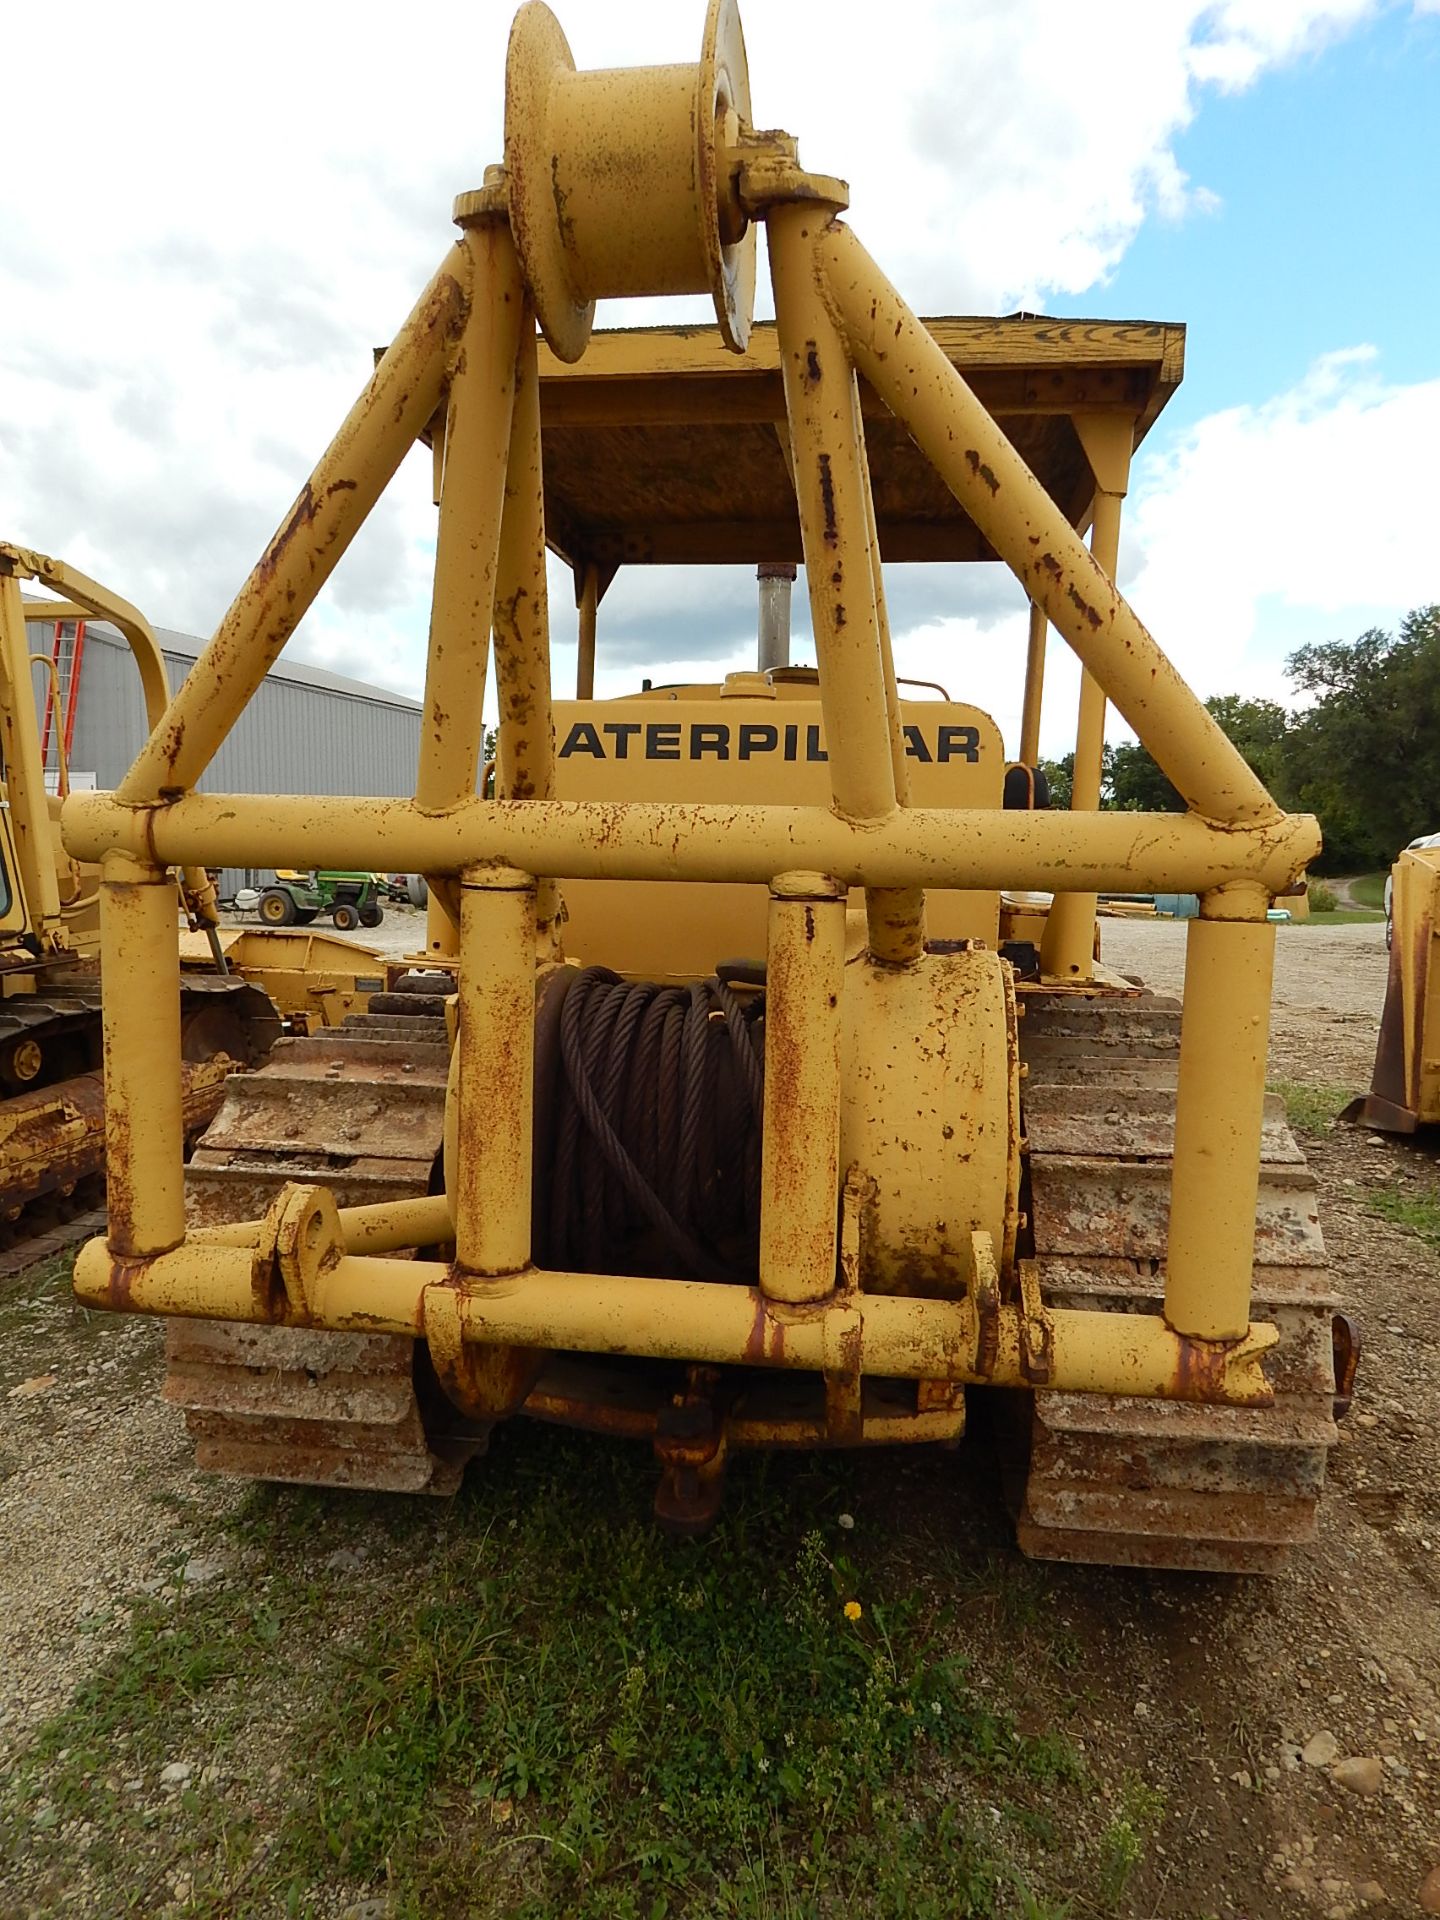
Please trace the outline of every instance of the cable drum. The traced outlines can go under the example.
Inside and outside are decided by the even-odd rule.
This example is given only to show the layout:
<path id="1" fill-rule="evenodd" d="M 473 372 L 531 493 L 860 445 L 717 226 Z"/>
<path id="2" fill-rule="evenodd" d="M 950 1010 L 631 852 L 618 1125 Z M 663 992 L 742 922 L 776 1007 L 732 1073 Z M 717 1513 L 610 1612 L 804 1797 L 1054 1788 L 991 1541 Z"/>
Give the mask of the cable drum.
<path id="1" fill-rule="evenodd" d="M 752 1283 L 758 1270 L 763 1072 L 763 995 L 737 992 L 732 981 L 757 969 L 723 968 L 710 978 L 684 987 L 626 980 L 603 967 L 556 974 L 538 1008 L 534 1243 L 539 1260 L 553 1271 L 648 1271 L 677 1277 Z"/>

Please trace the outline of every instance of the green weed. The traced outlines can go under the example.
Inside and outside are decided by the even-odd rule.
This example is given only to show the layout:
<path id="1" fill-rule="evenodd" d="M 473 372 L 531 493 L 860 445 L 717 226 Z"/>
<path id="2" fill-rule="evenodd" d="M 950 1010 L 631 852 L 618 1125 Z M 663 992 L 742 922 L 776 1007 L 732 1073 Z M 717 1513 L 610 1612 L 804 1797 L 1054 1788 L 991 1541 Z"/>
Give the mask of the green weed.
<path id="1" fill-rule="evenodd" d="M 975 1696 L 965 1667 L 916 1596 L 877 1591 L 871 1571 L 842 1553 L 767 1482 L 702 1544 L 668 1542 L 638 1507 L 651 1473 L 608 1451 L 580 1483 L 555 1474 L 557 1447 L 530 1446 L 484 1549 L 456 1548 L 414 1602 L 388 1611 L 373 1637 L 351 1650 L 337 1696 L 345 1705 L 319 1732 L 313 1805 L 291 1828 L 300 1850 L 316 1844 L 361 1880 L 408 1861 L 396 1889 L 427 1912 L 440 1876 L 466 1877 L 490 1827 L 526 1835 L 527 1877 L 545 1887 L 520 1914 L 580 1906 L 593 1914 L 762 1912 L 783 1871 L 790 1911 L 811 1912 L 820 1887 L 861 1876 L 875 1887 L 872 1912 L 996 1912 L 1006 1876 L 966 1814 L 966 1781 L 1075 1783 L 1084 1772 L 1073 1749 L 1055 1735 L 1028 1740 Z M 959 1793 L 929 1799 L 918 1783 L 932 1764 L 954 1773 Z M 599 1479 L 618 1518 L 602 1531 L 590 1524 Z M 465 1807 L 458 1832 L 436 1807 Z M 497 1542 L 508 1573 L 495 1576 Z"/>
<path id="2" fill-rule="evenodd" d="M 992 1607 L 1018 1651 L 1043 1656 L 1049 1635 L 1039 1574 L 1007 1561 L 952 1582 L 926 1550 L 919 1579 L 885 1528 L 841 1528 L 854 1470 L 846 1461 L 739 1460 L 720 1525 L 702 1542 L 675 1542 L 654 1531 L 649 1452 L 528 1426 L 505 1436 L 454 1504 L 335 1499 L 292 1490 L 259 1489 L 222 1523 L 251 1574 L 187 1588 L 176 1564 L 163 1591 L 134 1600 L 123 1646 L 40 1733 L 0 1796 L 0 1851 L 35 1907 L 84 1870 L 99 1910 L 234 1917 L 331 1911 L 325 1896 L 383 1891 L 395 1920 L 723 1917 L 1064 1920 L 1056 1895 L 1104 1889 L 1126 1871 L 1119 1840 L 1060 1859 L 1065 1834 L 1079 1831 L 1096 1789 L 1078 1749 L 1057 1728 L 1026 1735 L 986 1695 L 962 1653 L 970 1636 L 951 1608 Z M 166 1788 L 161 1770 L 176 1757 L 196 1763 L 188 1781 Z M 364 1544 L 337 1569 L 329 1548 Z"/>
<path id="3" fill-rule="evenodd" d="M 1415 1235 L 1433 1249 L 1440 1250 L 1440 1199 L 1432 1193 L 1411 1193 L 1388 1187 L 1370 1189 L 1365 1195 L 1365 1206 L 1375 1215 Z"/>
<path id="4" fill-rule="evenodd" d="M 1135 1870 L 1143 1858 L 1148 1836 L 1161 1819 L 1165 1804 L 1163 1795 L 1134 1775 L 1129 1775 L 1123 1785 L 1120 1808 L 1101 1832 L 1098 1848 L 1098 1878 L 1096 1897 L 1102 1908 L 1115 1909 L 1123 1897 Z"/>
<path id="5" fill-rule="evenodd" d="M 1289 1124 L 1299 1131 L 1320 1134 L 1329 1128 L 1351 1096 L 1346 1090 L 1329 1086 L 1285 1080 L 1276 1080 L 1269 1083 L 1270 1090 L 1279 1093 L 1284 1101 Z"/>

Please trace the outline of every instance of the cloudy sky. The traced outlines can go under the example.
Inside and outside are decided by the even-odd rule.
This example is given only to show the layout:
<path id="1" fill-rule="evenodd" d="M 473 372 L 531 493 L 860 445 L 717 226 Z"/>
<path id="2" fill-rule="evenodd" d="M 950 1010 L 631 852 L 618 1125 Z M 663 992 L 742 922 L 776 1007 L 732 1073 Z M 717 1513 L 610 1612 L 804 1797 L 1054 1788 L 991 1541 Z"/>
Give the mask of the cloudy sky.
<path id="1" fill-rule="evenodd" d="M 1128 505 L 1121 584 L 1199 690 L 1284 693 L 1283 657 L 1304 641 L 1351 635 L 1440 595 L 1440 250 L 1437 245 L 1440 0 L 890 0 L 885 8 L 751 0 L 745 17 L 757 122 L 797 132 L 806 164 L 852 180 L 852 224 L 915 308 L 936 313 L 1044 311 L 1187 322 L 1187 379 L 1141 452 Z M 210 632 L 449 239 L 449 204 L 501 151 L 505 0 L 439 0 L 398 28 L 393 7 L 72 5 L 61 16 L 17 0 L 10 33 L 27 10 L 59 66 L 9 90 L 0 174 L 0 532 L 71 560 L 138 602 L 158 625 Z M 433 534 L 428 455 L 412 456 L 291 645 L 297 655 L 411 694 L 421 685 Z M 617 579 L 602 609 L 600 692 L 747 663 L 753 655 L 754 583 L 748 572 L 632 572 Z M 1013 741 L 1025 634 L 1019 591 L 1000 568 L 965 568 L 945 582 L 894 581 L 899 666 L 989 706 Z M 579 66 L 695 58 L 701 0 L 558 5 Z M 1062 752 L 1073 724 L 1073 679 L 1053 642 L 1047 748 Z M 558 685 L 574 653 L 569 578 L 553 580 Z M 602 308 L 601 321 L 705 317 L 703 302 Z"/>

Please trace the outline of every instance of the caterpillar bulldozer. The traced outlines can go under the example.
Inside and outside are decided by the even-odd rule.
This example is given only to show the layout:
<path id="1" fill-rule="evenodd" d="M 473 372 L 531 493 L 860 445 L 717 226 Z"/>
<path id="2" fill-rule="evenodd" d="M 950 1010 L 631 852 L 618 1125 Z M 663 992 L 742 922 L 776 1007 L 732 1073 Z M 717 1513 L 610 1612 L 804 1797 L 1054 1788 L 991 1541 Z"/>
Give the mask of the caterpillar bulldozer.
<path id="1" fill-rule="evenodd" d="M 169 869 L 194 861 L 420 872 L 429 883 L 425 954 L 358 1026 L 278 1043 L 261 1070 L 237 1075 L 186 1171 L 177 995 L 106 994 L 109 1229 L 80 1253 L 74 1290 L 92 1308 L 169 1316 L 168 1395 L 187 1410 L 202 1467 L 320 1484 L 447 1492 L 504 1419 L 556 1420 L 654 1448 L 659 1518 L 683 1532 L 713 1520 L 733 1450 L 957 1441 L 973 1394 L 989 1393 L 1016 1433 L 1019 1542 L 1034 1555 L 1153 1566 L 1272 1571 L 1310 1534 L 1354 1356 L 1328 1272 L 1312 1180 L 1265 1082 L 1276 899 L 1297 885 L 1320 843 L 1315 821 L 1281 811 L 1118 592 L 1113 578 L 1130 455 L 1181 373 L 1178 328 L 1041 321 L 919 321 L 845 224 L 846 183 L 803 168 L 794 138 L 752 125 L 744 41 L 733 0 L 710 0 L 695 64 L 578 72 L 554 14 L 528 0 L 508 42 L 503 160 L 454 202 L 459 235 L 117 792 L 70 795 L 61 819 L 72 855 L 98 864 L 106 978 L 175 979 Z M 414 442 L 433 448 L 439 534 L 415 792 L 379 800 L 200 794 L 195 784 Z M 815 666 L 768 657 L 721 682 L 594 697 L 598 604 L 620 565 L 741 563 L 806 572 Z M 986 712 L 896 674 L 882 562 L 1006 562 L 1030 608 L 1022 725 L 1012 760 Z M 1193 892 L 1183 1006 L 1109 970 L 1095 954 L 1098 893 Z M 1052 625 L 1083 664 L 1072 807 L 1051 809 L 1035 776 L 1047 638 Z M 1173 817 L 1099 810 L 1107 699 L 1147 745 L 1186 803 Z M 600 299 L 708 293 L 715 326 L 596 333 Z M 579 624 L 576 698 L 552 690 L 546 547 L 574 568 Z M 764 230 L 777 319 L 753 323 L 756 254 Z M 491 658 L 500 720 L 493 773 L 479 766 Z"/>

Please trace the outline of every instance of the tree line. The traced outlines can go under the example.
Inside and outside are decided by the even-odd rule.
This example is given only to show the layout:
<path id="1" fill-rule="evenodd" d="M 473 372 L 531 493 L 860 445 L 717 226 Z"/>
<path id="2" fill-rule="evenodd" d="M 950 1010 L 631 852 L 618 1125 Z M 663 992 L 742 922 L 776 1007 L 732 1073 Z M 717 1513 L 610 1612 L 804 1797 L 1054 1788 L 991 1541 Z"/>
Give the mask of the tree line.
<path id="1" fill-rule="evenodd" d="M 1396 635 L 1372 628 L 1353 640 L 1305 646 L 1287 658 L 1286 671 L 1301 700 L 1293 709 L 1271 700 L 1224 694 L 1207 699 L 1205 706 L 1283 807 L 1318 816 L 1326 842 L 1317 870 L 1348 873 L 1389 866 L 1411 838 L 1440 829 L 1440 603 L 1406 614 Z M 1133 742 L 1106 746 L 1101 805 L 1120 811 L 1174 811 L 1184 805 L 1145 747 Z M 1044 763 L 1054 807 L 1069 805 L 1074 754 Z"/>

